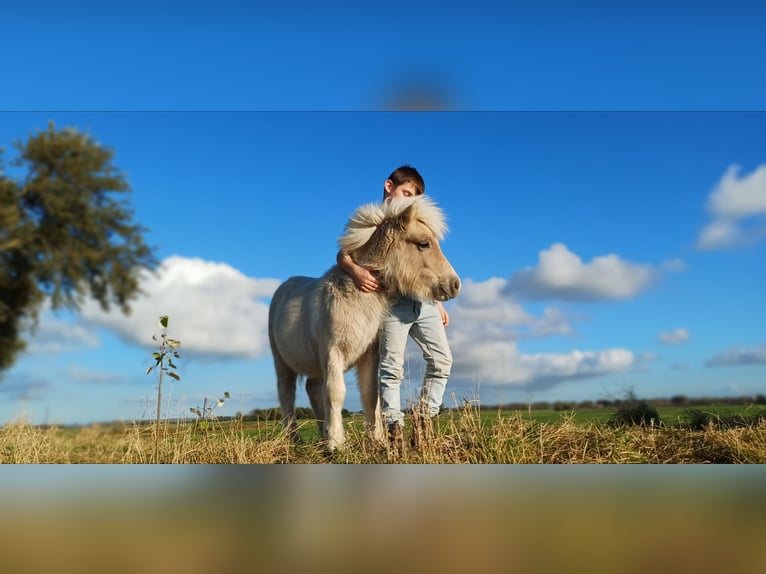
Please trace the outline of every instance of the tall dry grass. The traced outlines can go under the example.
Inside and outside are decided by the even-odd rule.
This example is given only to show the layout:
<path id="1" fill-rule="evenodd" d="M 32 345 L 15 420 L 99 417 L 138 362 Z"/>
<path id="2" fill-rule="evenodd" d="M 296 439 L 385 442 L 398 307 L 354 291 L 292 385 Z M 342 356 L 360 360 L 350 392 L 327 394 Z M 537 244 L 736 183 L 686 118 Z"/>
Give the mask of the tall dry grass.
<path id="1" fill-rule="evenodd" d="M 725 463 L 766 464 L 766 423 L 734 428 L 717 428 L 712 424 L 700 431 L 677 427 L 612 427 L 594 422 L 578 423 L 570 412 L 554 423 L 536 423 L 520 413 L 483 417 L 477 408 L 467 408 L 442 414 L 432 434 L 416 448 L 408 445 L 402 450 L 374 442 L 363 430 L 359 417 L 346 420 L 348 442 L 345 448 L 328 455 L 313 431 L 314 422 L 303 422 L 308 440 L 293 446 L 277 424 L 212 423 L 206 430 L 192 423 L 109 425 L 74 429 L 32 426 L 24 423 L 10 424 L 0 429 L 0 462 L 4 463 L 205 464 L 343 463 L 352 464 L 386 463 L 425 464 L 528 464 Z M 155 452 L 156 437 L 160 448 Z"/>

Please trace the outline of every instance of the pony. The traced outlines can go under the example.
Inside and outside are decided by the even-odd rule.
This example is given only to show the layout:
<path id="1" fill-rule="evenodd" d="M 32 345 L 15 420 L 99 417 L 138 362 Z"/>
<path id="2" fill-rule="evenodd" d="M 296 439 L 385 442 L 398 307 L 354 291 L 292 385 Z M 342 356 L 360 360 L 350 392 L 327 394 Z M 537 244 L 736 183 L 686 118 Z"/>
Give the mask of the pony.
<path id="1" fill-rule="evenodd" d="M 341 447 L 345 441 L 341 412 L 346 392 L 344 373 L 355 366 L 367 431 L 378 441 L 384 440 L 378 388 L 378 330 L 394 299 L 402 295 L 415 299 L 444 301 L 454 298 L 460 290 L 460 279 L 438 245 L 448 231 L 445 218 L 439 207 L 427 196 L 393 198 L 381 204 L 367 204 L 360 207 L 350 217 L 338 242 L 341 250 L 351 256 L 355 262 L 376 272 L 383 287 L 378 292 L 366 293 L 359 290 L 351 277 L 335 265 L 318 278 L 301 276 L 290 277 L 275 290 L 269 307 L 268 332 L 275 370 L 283 424 L 293 440 L 299 440 L 295 415 L 295 395 L 297 375 L 305 375 L 307 393 L 323 439 L 329 452 Z"/>

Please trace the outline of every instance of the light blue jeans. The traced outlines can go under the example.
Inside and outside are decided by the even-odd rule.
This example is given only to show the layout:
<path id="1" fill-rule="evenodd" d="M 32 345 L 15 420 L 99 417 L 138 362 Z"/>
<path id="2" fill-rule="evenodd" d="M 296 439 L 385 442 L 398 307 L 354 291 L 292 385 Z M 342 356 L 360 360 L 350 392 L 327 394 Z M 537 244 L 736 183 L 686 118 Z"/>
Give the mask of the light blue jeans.
<path id="1" fill-rule="evenodd" d="M 403 298 L 394 301 L 391 311 L 381 324 L 380 335 L 379 357 L 380 361 L 379 372 L 381 407 L 386 423 L 389 427 L 397 422 L 403 423 L 400 389 L 404 374 L 404 355 L 408 335 L 412 337 L 421 349 L 426 363 L 426 368 L 418 408 L 423 408 L 431 417 L 439 413 L 447 382 L 451 372 L 452 358 L 440 312 L 436 302 L 424 302 Z"/>

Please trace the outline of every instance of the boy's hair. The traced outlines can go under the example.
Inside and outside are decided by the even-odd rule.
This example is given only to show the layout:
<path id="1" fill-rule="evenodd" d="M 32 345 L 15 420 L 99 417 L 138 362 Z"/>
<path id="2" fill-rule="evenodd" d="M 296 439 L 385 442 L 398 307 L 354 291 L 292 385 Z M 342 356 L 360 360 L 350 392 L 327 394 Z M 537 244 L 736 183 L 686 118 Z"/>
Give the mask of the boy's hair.
<path id="1" fill-rule="evenodd" d="M 412 182 L 416 188 L 416 195 L 421 195 L 425 193 L 425 183 L 422 177 L 414 167 L 405 164 L 399 167 L 391 173 L 387 179 L 391 180 L 396 187 L 407 182 Z"/>

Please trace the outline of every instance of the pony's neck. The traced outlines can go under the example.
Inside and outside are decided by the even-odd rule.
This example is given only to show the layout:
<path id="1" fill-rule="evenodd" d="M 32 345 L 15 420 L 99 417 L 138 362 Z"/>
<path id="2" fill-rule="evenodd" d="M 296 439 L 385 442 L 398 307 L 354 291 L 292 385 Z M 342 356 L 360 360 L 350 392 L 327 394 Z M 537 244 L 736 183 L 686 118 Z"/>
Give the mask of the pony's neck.
<path id="1" fill-rule="evenodd" d="M 392 302 L 397 296 L 392 292 L 384 288 L 383 290 L 369 293 L 364 293 L 358 289 L 351 279 L 353 289 L 355 290 L 357 300 L 359 301 L 364 314 L 369 321 L 381 321 L 390 309 Z"/>

